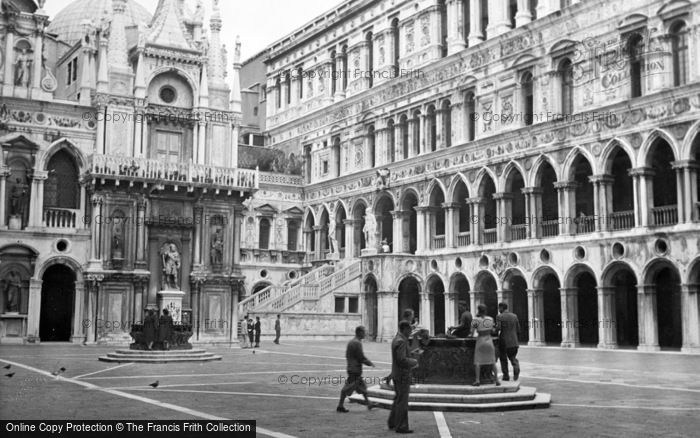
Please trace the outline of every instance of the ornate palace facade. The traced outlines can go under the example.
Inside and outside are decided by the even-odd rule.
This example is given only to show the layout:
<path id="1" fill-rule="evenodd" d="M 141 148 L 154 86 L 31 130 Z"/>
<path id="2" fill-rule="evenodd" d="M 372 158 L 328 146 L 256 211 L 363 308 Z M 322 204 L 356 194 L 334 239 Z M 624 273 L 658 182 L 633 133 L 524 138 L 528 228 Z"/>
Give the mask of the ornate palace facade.
<path id="1" fill-rule="evenodd" d="M 700 6 L 696 1 L 419 0 L 349 0 L 270 46 L 262 56 L 268 71 L 255 87 L 266 104 L 266 135 L 273 147 L 304 158 L 303 236 L 309 263 L 318 264 L 339 259 L 348 265 L 360 260 L 361 295 L 359 311 L 371 334 L 379 340 L 392 339 L 401 309 L 412 306 L 431 333 L 440 334 L 456 322 L 460 308 L 485 303 L 493 315 L 498 301 L 505 301 L 527 325 L 520 338 L 531 345 L 593 345 L 602 348 L 633 347 L 646 351 L 665 347 L 700 352 L 698 284 L 700 280 L 700 237 L 698 193 L 700 148 L 700 36 L 698 29 Z M 267 296 L 255 302 L 264 309 Z"/>

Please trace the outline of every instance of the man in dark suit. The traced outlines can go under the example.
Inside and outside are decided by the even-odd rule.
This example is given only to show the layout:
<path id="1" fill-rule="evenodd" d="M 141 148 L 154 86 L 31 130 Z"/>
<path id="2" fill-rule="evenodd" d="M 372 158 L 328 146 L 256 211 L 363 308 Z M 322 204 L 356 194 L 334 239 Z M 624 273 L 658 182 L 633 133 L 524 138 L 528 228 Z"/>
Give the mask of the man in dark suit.
<path id="1" fill-rule="evenodd" d="M 261 326 L 260 317 L 258 316 L 254 325 L 255 341 L 255 347 L 257 348 L 259 347 L 261 331 Z"/>
<path id="2" fill-rule="evenodd" d="M 519 345 L 518 338 L 518 334 L 520 329 L 517 315 L 508 311 L 508 305 L 505 303 L 499 303 L 499 314 L 496 318 L 496 330 L 499 335 L 499 355 L 503 376 L 503 380 L 507 381 L 510 380 L 508 369 L 508 360 L 513 366 L 514 380 L 518 380 L 520 372 L 519 362 L 517 358 L 517 354 Z"/>
<path id="3" fill-rule="evenodd" d="M 364 326 L 357 326 L 355 332 L 355 337 L 347 343 L 346 353 L 348 377 L 345 386 L 341 390 L 339 405 L 335 411 L 344 413 L 349 412 L 344 406 L 345 398 L 356 392 L 363 396 L 367 404 L 367 407 L 370 411 L 374 406 L 368 397 L 366 384 L 362 376 L 363 364 L 374 368 L 374 364 L 363 354 L 362 340 L 366 337 L 366 330 Z"/>
<path id="4" fill-rule="evenodd" d="M 276 344 L 279 344 L 279 340 L 281 333 L 281 315 L 278 314 L 276 319 L 274 328 L 275 330 L 276 336 L 274 341 L 272 341 Z"/>
<path id="5" fill-rule="evenodd" d="M 396 429 L 396 433 L 412 433 L 413 431 L 409 429 L 408 416 L 408 409 L 411 379 L 411 369 L 417 366 L 417 360 L 410 357 L 409 348 L 409 338 L 412 328 L 410 322 L 403 320 L 399 324 L 399 331 L 394 338 L 392 342 L 392 377 L 394 382 L 395 394 L 390 415 L 388 421 L 388 425 L 389 429 Z"/>
<path id="6" fill-rule="evenodd" d="M 254 346 L 254 326 L 253 319 L 249 318 L 247 322 L 247 326 L 246 326 L 251 348 L 255 347 Z"/>
<path id="7" fill-rule="evenodd" d="M 458 338 L 464 338 L 469 337 L 472 330 L 471 326 L 473 317 L 469 310 L 464 307 L 460 306 L 460 310 L 462 310 L 458 326 L 448 328 L 452 333 L 452 335 Z"/>

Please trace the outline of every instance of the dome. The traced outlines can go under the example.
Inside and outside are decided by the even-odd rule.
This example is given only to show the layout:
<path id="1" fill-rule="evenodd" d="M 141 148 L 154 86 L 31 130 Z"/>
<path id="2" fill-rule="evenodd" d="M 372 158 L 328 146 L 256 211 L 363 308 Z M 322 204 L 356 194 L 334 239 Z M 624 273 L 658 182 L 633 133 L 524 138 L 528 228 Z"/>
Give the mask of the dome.
<path id="1" fill-rule="evenodd" d="M 86 20 L 89 22 L 99 23 L 103 17 L 111 17 L 112 13 L 112 4 L 111 0 L 75 0 L 65 8 L 58 12 L 48 28 L 48 32 L 57 34 L 59 39 L 69 43 L 73 44 L 80 40 L 84 34 L 83 24 Z M 135 26 L 141 23 L 149 26 L 153 16 L 142 6 L 133 0 L 127 0 L 125 15 L 126 17 L 126 27 Z"/>

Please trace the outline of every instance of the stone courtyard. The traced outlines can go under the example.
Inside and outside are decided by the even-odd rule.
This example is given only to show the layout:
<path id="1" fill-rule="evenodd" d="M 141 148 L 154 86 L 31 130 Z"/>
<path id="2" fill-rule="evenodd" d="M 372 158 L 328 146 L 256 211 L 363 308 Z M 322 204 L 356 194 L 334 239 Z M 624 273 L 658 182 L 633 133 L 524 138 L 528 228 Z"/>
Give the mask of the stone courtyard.
<path id="1" fill-rule="evenodd" d="M 98 362 L 97 357 L 113 350 L 106 347 L 84 347 L 64 345 L 43 345 L 38 347 L 0 346 L 0 365 L 12 364 L 13 377 L 0 379 L 0 418 L 18 420 L 80 419 L 84 420 L 257 419 L 258 436 L 333 437 L 387 437 L 386 420 L 389 412 L 380 408 L 370 411 L 356 404 L 347 405 L 349 414 L 335 413 L 340 386 L 336 382 L 345 375 L 344 342 L 286 343 L 280 345 L 263 344 L 261 349 L 218 348 L 209 350 L 224 357 L 222 361 L 202 364 L 109 364 Z M 700 384 L 697 379 L 698 357 L 668 352 L 605 351 L 522 347 L 519 355 L 522 366 L 521 382 L 553 395 L 550 409 L 485 413 L 410 412 L 409 418 L 416 437 L 531 436 L 608 436 L 612 437 L 669 436 L 692 436 L 697 428 L 700 409 Z M 377 367 L 366 369 L 365 376 L 378 380 L 391 368 L 388 344 L 365 343 L 365 353 Z M 56 378 L 50 374 L 64 366 L 67 371 Z M 157 380 L 161 383 L 155 390 L 148 385 Z"/>

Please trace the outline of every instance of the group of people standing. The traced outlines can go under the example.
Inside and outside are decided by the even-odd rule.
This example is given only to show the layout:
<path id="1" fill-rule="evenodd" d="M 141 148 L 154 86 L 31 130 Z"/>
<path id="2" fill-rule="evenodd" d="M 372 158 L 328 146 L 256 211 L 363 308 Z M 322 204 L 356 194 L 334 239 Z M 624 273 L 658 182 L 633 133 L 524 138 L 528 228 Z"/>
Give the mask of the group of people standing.
<path id="1" fill-rule="evenodd" d="M 508 360 L 513 366 L 514 380 L 518 380 L 520 372 L 519 362 L 517 358 L 519 325 L 518 316 L 508 311 L 507 303 L 500 303 L 496 320 L 487 315 L 487 307 L 481 303 L 477 308 L 477 313 L 474 319 L 468 310 L 464 310 L 460 317 L 460 325 L 449 329 L 453 337 L 467 337 L 472 333 L 476 334 L 476 340 L 474 356 L 475 376 L 474 386 L 480 386 L 481 368 L 485 366 L 491 367 L 497 387 L 501 385 L 496 366 L 496 352 L 492 336 L 498 336 L 498 353 L 503 373 L 503 380 L 510 380 L 508 369 Z M 418 358 L 422 352 L 422 340 L 427 338 L 427 331 L 419 326 L 413 310 L 406 309 L 398 326 L 398 331 L 391 343 L 392 363 L 391 374 L 384 379 L 389 385 L 392 381 L 395 394 L 387 424 L 389 429 L 402 434 L 414 433 L 409 427 L 408 414 L 412 370 L 418 366 Z M 355 332 L 355 336 L 347 345 L 346 354 L 348 378 L 340 394 L 340 399 L 336 411 L 342 413 L 349 412 L 344 406 L 344 400 L 354 392 L 362 394 L 369 410 L 375 406 L 369 399 L 366 385 L 362 376 L 362 365 L 375 366 L 364 354 L 361 341 L 366 335 L 366 327 L 358 326 Z"/>
<path id="2" fill-rule="evenodd" d="M 260 316 L 255 318 L 255 323 L 253 320 L 247 313 L 243 319 L 242 319 L 240 324 L 241 342 L 241 348 L 260 348 L 261 326 Z M 273 342 L 278 345 L 281 333 L 281 315 L 278 314 L 275 323 L 275 330 L 276 336 Z"/>
<path id="3" fill-rule="evenodd" d="M 147 315 L 144 320 L 143 333 L 143 340 L 147 350 L 152 350 L 157 341 L 161 345 L 163 350 L 169 350 L 172 335 L 173 325 L 173 319 L 170 315 L 168 309 L 163 309 L 162 314 L 159 319 L 154 309 L 149 309 Z"/>

